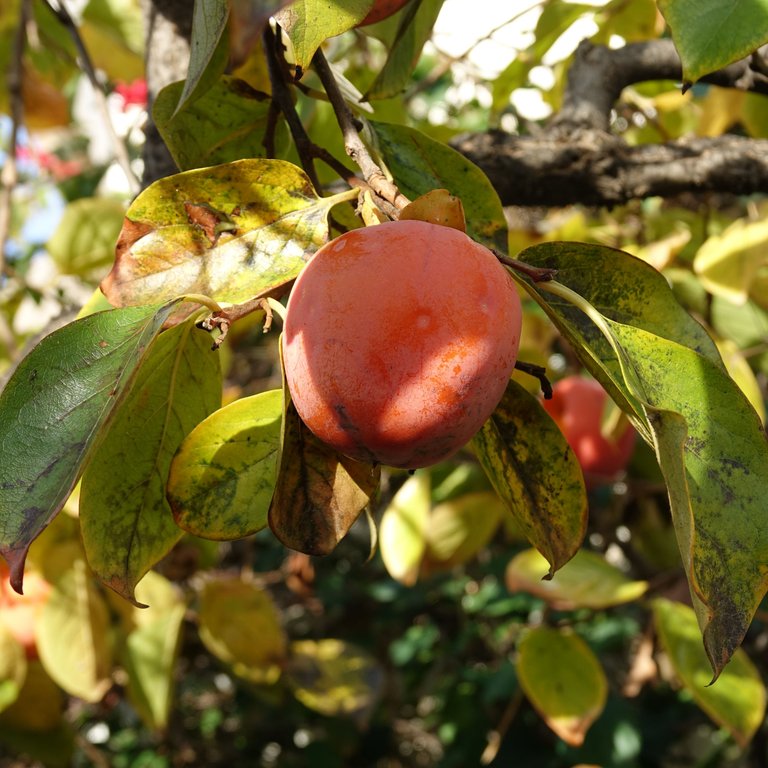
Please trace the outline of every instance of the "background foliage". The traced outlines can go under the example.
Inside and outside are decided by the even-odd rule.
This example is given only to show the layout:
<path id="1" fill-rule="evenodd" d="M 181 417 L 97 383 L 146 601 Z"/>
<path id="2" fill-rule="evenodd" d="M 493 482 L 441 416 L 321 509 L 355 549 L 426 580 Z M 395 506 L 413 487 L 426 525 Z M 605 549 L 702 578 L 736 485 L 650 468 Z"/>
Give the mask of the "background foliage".
<path id="1" fill-rule="evenodd" d="M 762 497 L 768 458 L 762 426 L 768 367 L 764 199 L 729 195 L 637 201 L 609 211 L 575 206 L 549 211 L 504 210 L 485 175 L 446 144 L 464 130 L 538 130 L 521 96 L 533 91 L 544 110 L 558 111 L 570 56 L 557 41 L 573 27 L 597 42 L 630 42 L 672 33 L 689 82 L 757 49 L 766 11 L 758 4 L 733 11 L 733 29 L 711 41 L 722 22 L 681 1 L 541 2 L 532 12 L 529 45 L 487 80 L 467 56 L 451 58 L 429 41 L 445 2 L 421 0 L 373 28 L 353 29 L 371 2 L 350 0 L 332 12 L 309 0 L 286 4 L 197 2 L 189 77 L 159 92 L 152 114 L 181 172 L 135 194 L 145 112 L 141 20 L 137 4 L 96 0 L 86 3 L 73 42 L 46 3 L 18 0 L 0 9 L 0 56 L 12 74 L 21 14 L 29 10 L 20 91 L 10 77 L 0 107 L 9 116 L 22 95 L 24 131 L 5 119 L 2 136 L 18 176 L 4 175 L 8 224 L 0 282 L 0 364 L 10 377 L 0 400 L 2 550 L 9 564 L 0 594 L 0 737 L 8 764 L 151 766 L 216 765 L 467 765 L 606 766 L 761 765 L 765 763 L 765 530 Z M 262 334 L 266 307 L 235 322 L 217 353 L 210 351 L 213 336 L 195 326 L 200 307 L 283 293 L 310 253 L 343 228 L 361 225 L 351 208 L 342 135 L 314 54 L 321 46 L 377 160 L 410 199 L 442 187 L 462 198 L 470 235 L 536 267 L 558 269 L 556 287 L 517 276 L 526 302 L 521 359 L 546 366 L 552 380 L 586 370 L 603 385 L 641 436 L 626 473 L 586 489 L 575 457 L 537 402 L 538 382 L 517 372 L 493 418 L 456 460 L 411 474 L 387 470 L 366 480 L 319 445 L 297 454 L 298 417 L 283 410 L 276 333 Z M 760 95 L 658 81 L 624 89 L 611 128 L 633 145 L 731 131 L 760 138 L 765 134 L 765 103 Z M 317 514 L 297 527 L 289 509 L 269 502 L 296 490 L 288 470 L 305 462 L 361 493 L 349 506 L 332 508 L 342 530 L 324 540 L 322 559 L 287 550 L 278 539 L 304 550 L 325 517 L 317 487 L 302 488 Z M 128 156 L 121 167 L 93 124 L 87 79 L 76 62 L 76 41 L 82 39 L 101 78 L 112 123 Z M 272 35 L 253 34 L 275 12 L 290 40 L 302 87 L 277 74 Z M 393 209 L 370 194 L 360 206 L 367 224 Z M 68 323 L 34 346 L 60 312 Z M 317 147 L 332 154 L 329 163 L 310 160 Z M 10 590 L 21 582 L 26 557 L 25 599 Z M 372 520 L 357 515 L 371 496 Z M 201 472 L 215 460 L 220 476 Z"/>

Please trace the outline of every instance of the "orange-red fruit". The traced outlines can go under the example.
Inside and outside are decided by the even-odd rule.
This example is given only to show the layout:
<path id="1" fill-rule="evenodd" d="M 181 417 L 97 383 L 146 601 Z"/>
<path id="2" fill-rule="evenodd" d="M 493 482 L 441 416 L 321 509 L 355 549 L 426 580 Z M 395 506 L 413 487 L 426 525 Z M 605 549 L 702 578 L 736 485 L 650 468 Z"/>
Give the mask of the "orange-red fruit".
<path id="1" fill-rule="evenodd" d="M 516 360 L 521 326 L 521 304 L 511 278 L 490 251 L 457 230 L 420 221 L 398 221 L 350 231 L 321 248 L 298 277 L 289 300 L 283 338 L 284 361 L 288 387 L 300 417 L 320 439 L 351 458 L 406 468 L 432 465 L 452 455 L 472 437 L 499 403 Z"/>
<path id="2" fill-rule="evenodd" d="M 636 436 L 634 428 L 629 423 L 616 440 L 610 439 L 601 432 L 602 419 L 608 395 L 597 381 L 579 376 L 570 376 L 556 383 L 553 389 L 553 398 L 543 401 L 545 408 L 558 425 L 581 465 L 588 488 L 614 479 L 618 473 L 625 469 L 633 452 Z"/>
<path id="3" fill-rule="evenodd" d="M 410 0 L 376 0 L 376 1 L 368 14 L 357 26 L 364 26 L 370 24 L 376 23 L 385 19 L 392 15 L 402 8 Z"/>
<path id="4" fill-rule="evenodd" d="M 24 595 L 17 594 L 10 585 L 10 577 L 7 565 L 3 561 L 0 565 L 0 620 L 23 647 L 27 658 L 32 659 L 38 658 L 36 639 L 36 627 L 39 615 L 51 591 L 51 585 L 36 572 L 27 572 L 24 582 Z"/>

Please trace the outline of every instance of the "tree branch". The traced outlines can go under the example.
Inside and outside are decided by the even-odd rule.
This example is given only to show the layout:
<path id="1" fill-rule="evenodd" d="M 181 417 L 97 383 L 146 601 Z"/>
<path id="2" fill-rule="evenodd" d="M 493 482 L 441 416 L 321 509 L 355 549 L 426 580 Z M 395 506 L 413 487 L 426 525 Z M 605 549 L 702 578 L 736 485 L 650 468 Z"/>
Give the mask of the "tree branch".
<path id="1" fill-rule="evenodd" d="M 712 192 L 746 194 L 768 191 L 768 141 L 729 135 L 712 138 L 693 137 L 660 144 L 631 146 L 609 130 L 610 112 L 625 87 L 639 82 L 670 79 L 680 81 L 682 74 L 680 60 L 670 39 L 628 45 L 616 50 L 582 41 L 571 67 L 561 109 L 537 136 L 515 136 L 499 131 L 457 137 L 452 145 L 478 165 L 489 177 L 504 205 L 535 206 L 558 206 L 576 203 L 588 205 L 611 206 L 650 196 L 670 197 L 684 193 L 702 194 Z M 722 86 L 768 94 L 768 79 L 750 57 L 706 77 L 703 81 Z"/>

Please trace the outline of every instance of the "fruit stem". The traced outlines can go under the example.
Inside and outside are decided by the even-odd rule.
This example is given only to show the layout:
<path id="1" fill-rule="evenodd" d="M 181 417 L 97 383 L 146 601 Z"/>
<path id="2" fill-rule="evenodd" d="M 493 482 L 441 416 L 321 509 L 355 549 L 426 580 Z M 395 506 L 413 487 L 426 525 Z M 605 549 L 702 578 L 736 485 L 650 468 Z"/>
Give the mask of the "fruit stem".
<path id="1" fill-rule="evenodd" d="M 491 251 L 501 263 L 526 276 L 535 283 L 540 283 L 552 281 L 557 274 L 557 270 L 552 268 L 541 268 L 535 267 L 524 262 L 510 257 L 495 249 L 491 249 Z"/>
<path id="2" fill-rule="evenodd" d="M 344 139 L 345 150 L 347 154 L 358 166 L 362 172 L 366 182 L 375 193 L 394 206 L 399 212 L 411 201 L 401 193 L 396 185 L 388 179 L 382 170 L 376 163 L 362 140 L 353 115 L 339 87 L 330 65 L 322 52 L 319 48 L 312 60 L 316 72 L 322 83 L 335 114 Z"/>
<path id="3" fill-rule="evenodd" d="M 548 400 L 552 398 L 553 394 L 552 386 L 546 374 L 546 368 L 538 365 L 517 360 L 515 363 L 515 369 L 527 374 L 539 380 L 541 388 L 544 398 Z"/>

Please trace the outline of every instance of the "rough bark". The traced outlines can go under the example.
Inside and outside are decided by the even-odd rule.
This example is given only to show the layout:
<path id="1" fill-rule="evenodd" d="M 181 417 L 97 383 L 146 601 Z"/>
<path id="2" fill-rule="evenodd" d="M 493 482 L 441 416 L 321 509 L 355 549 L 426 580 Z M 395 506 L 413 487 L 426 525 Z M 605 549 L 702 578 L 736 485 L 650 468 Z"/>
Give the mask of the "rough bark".
<path id="1" fill-rule="evenodd" d="M 146 71 L 149 117 L 145 132 L 143 185 L 146 186 L 157 179 L 178 172 L 177 168 L 151 117 L 151 108 L 157 93 L 165 86 L 186 77 L 189 65 L 192 18 L 192 3 L 188 0 L 142 0 L 146 37 Z"/>
<path id="2" fill-rule="evenodd" d="M 461 136 L 453 145 L 485 171 L 505 205 L 532 206 L 557 206 L 575 203 L 610 206 L 649 196 L 669 197 L 685 193 L 698 194 L 712 192 L 746 194 L 768 191 L 768 141 L 729 135 L 713 138 L 688 138 L 656 145 L 630 146 L 621 137 L 610 132 L 610 113 L 625 86 L 652 80 L 681 80 L 681 64 L 671 40 L 660 40 L 629 45 L 617 50 L 584 42 L 578 48 L 569 75 L 562 107 L 538 136 L 517 136 L 499 131 Z M 705 82 L 768 94 L 768 80 L 756 61 L 749 58 L 706 77 Z"/>

